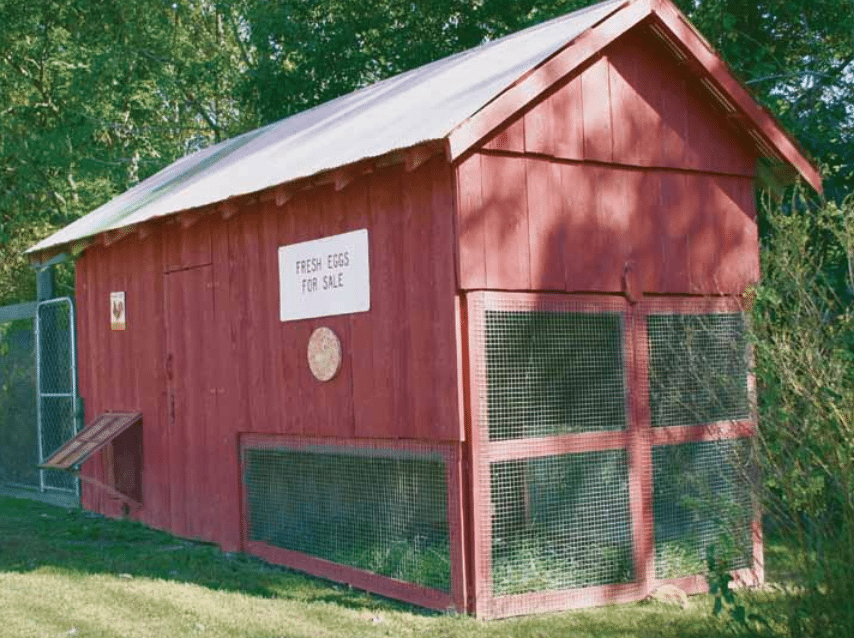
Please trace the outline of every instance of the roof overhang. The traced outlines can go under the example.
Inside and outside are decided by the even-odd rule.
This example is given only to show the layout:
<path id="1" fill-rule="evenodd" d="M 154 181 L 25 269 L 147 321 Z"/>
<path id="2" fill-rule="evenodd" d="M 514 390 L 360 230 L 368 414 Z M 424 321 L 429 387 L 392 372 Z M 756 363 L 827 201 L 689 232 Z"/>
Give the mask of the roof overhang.
<path id="1" fill-rule="evenodd" d="M 273 198 L 280 206 L 297 191 L 332 182 L 337 190 L 376 167 L 400 161 L 411 167 L 440 152 L 452 163 L 482 143 L 526 107 L 571 74 L 593 61 L 606 47 L 640 24 L 648 27 L 678 61 L 690 70 L 696 81 L 744 138 L 750 140 L 761 162 L 757 172 L 760 180 L 776 187 L 799 177 L 821 194 L 821 175 L 802 149 L 769 112 L 759 105 L 705 40 L 669 0 L 611 0 L 391 78 L 278 122 L 226 141 L 179 160 L 28 250 L 31 261 L 39 265 L 62 253 L 74 255 L 97 242 L 107 246 L 135 232 L 144 237 L 167 217 L 185 228 L 210 212 L 227 218 L 249 202 Z M 446 94 L 425 112 L 403 108 L 410 103 L 426 104 L 443 86 Z M 400 116 L 396 127 L 385 126 L 377 114 L 389 109 Z M 490 81 L 466 88 L 474 72 L 486 73 Z M 371 141 L 362 146 L 352 140 Z M 523 52 L 524 64 L 515 58 Z"/>
<path id="2" fill-rule="evenodd" d="M 399 165 L 408 173 L 414 171 L 436 156 L 448 157 L 447 139 L 426 141 L 411 147 L 395 150 L 376 157 L 367 158 L 308 176 L 287 181 L 258 191 L 236 196 L 210 204 L 199 206 L 95 231 L 85 236 L 44 247 L 39 244 L 27 250 L 32 269 L 40 270 L 76 257 L 85 250 L 96 245 L 108 247 L 132 235 L 145 239 L 153 233 L 155 225 L 169 223 L 181 229 L 187 229 L 202 219 L 214 214 L 226 221 L 246 207 L 259 203 L 274 202 L 277 207 L 282 207 L 299 192 L 323 186 L 331 187 L 337 192 L 342 190 L 355 180 L 382 168 Z"/>

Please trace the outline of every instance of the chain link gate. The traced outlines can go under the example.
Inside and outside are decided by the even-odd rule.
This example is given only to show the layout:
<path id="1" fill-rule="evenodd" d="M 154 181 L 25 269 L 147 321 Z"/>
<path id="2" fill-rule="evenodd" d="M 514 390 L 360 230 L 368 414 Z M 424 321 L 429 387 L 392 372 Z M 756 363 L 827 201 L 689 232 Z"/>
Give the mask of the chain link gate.
<path id="1" fill-rule="evenodd" d="M 35 329 L 36 341 L 36 368 L 38 452 L 40 464 L 79 431 L 81 414 L 77 386 L 75 326 L 73 300 L 66 297 L 40 302 L 37 309 Z M 79 485 L 77 479 L 67 473 L 50 470 L 40 470 L 40 490 L 61 490 L 79 496 Z"/>

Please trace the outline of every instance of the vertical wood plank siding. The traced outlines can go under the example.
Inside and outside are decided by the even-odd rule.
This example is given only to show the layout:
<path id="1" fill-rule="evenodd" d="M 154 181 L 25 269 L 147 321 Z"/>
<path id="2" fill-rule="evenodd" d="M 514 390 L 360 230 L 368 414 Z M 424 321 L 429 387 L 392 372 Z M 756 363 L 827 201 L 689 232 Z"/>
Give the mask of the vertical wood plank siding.
<path id="1" fill-rule="evenodd" d="M 724 115 L 716 111 L 692 85 L 690 73 L 657 48 L 652 37 L 637 28 L 607 48 L 596 61 L 567 78 L 457 165 L 459 225 L 459 287 L 464 290 L 482 289 L 622 292 L 631 277 L 646 293 L 738 294 L 758 278 L 758 244 L 753 196 L 754 157 L 730 127 Z M 519 150 L 519 131 L 524 136 L 524 150 Z"/>
<path id="2" fill-rule="evenodd" d="M 337 191 L 330 185 L 301 192 L 280 208 L 273 202 L 254 203 L 226 221 L 211 213 L 187 228 L 164 221 L 144 240 L 134 233 L 107 248 L 95 246 L 84 252 L 77 265 L 80 349 L 80 382 L 88 420 L 104 410 L 139 409 L 143 410 L 144 508 L 134 515 L 152 526 L 220 543 L 225 550 L 241 547 L 238 459 L 238 434 L 248 432 L 320 436 L 458 441 L 464 434 L 460 426 L 456 369 L 454 199 L 451 167 L 438 156 L 409 173 L 400 165 L 379 169 Z M 365 313 L 281 323 L 279 319 L 278 246 L 358 229 L 369 228 L 371 275 L 371 310 Z M 326 384 L 316 381 L 307 367 L 306 350 L 309 334 L 318 326 L 331 326 L 343 343 L 344 363 L 336 378 Z M 124 333 L 109 330 L 108 293 L 121 290 L 127 293 L 128 327 Z M 116 516 L 120 505 L 84 484 L 83 506 Z M 110 462 L 103 453 L 82 468 L 89 475 L 104 480 Z M 170 389 L 175 394 L 175 423 L 170 427 Z M 167 382 L 167 358 L 171 355 L 172 382 Z"/>
<path id="3" fill-rule="evenodd" d="M 165 416 L 166 393 L 163 355 L 165 349 L 163 323 L 163 258 L 161 237 L 158 231 L 145 239 L 127 238 L 114 248 L 92 247 L 85 252 L 76 269 L 76 299 L 78 314 L 79 381 L 81 394 L 84 398 L 87 421 L 105 410 L 123 410 L 132 407 L 143 411 L 145 418 L 161 424 Z M 148 523 L 157 528 L 167 528 L 170 523 L 169 509 L 170 497 L 168 470 L 169 432 L 164 427 L 146 429 L 144 436 L 145 452 L 143 459 L 143 490 L 149 509 Z M 112 332 L 109 323 L 109 295 L 111 291 L 126 291 L 128 332 Z M 108 498 L 101 492 L 83 483 L 81 496 L 84 507 L 114 515 L 121 512 L 121 504 Z M 112 465 L 109 450 L 92 458 L 83 469 L 99 481 L 107 479 Z M 113 255 L 120 255 L 121 265 L 117 264 Z"/>
<path id="4" fill-rule="evenodd" d="M 197 222 L 192 232 L 181 232 L 180 224 L 174 221 L 169 224 L 170 232 L 164 233 L 165 245 L 165 262 L 164 267 L 167 272 L 211 264 L 212 260 L 211 228 L 213 224 L 212 218 L 202 218 Z"/>
<path id="5" fill-rule="evenodd" d="M 486 155 L 482 159 L 483 202 L 485 233 L 486 286 L 493 289 L 522 288 L 527 289 L 531 288 L 528 211 L 527 204 L 525 163 L 516 158 Z"/>

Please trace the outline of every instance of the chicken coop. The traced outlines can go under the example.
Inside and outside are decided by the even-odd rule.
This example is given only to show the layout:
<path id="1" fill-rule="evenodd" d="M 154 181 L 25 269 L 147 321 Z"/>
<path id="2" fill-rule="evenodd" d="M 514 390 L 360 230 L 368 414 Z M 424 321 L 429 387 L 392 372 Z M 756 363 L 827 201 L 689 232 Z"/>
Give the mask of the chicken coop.
<path id="1" fill-rule="evenodd" d="M 756 180 L 780 183 L 801 179 L 820 192 L 820 176 L 793 139 L 755 101 L 669 0 L 608 1 L 416 69 L 183 158 L 30 249 L 34 262 L 75 255 L 79 385 L 89 425 L 53 466 L 80 471 L 84 507 L 110 515 L 128 514 L 148 525 L 422 606 L 463 611 L 488 618 L 640 599 L 667 582 L 694 593 L 703 587 L 705 549 L 713 544 L 743 583 L 762 581 L 762 530 L 751 488 L 751 449 L 757 427 L 744 294 L 760 277 L 755 194 Z"/>

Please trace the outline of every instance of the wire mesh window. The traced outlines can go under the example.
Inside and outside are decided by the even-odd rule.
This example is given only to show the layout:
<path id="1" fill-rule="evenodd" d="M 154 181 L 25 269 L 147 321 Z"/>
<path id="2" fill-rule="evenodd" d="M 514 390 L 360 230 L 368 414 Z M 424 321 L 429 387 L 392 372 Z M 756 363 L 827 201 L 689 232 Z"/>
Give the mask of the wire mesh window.
<path id="1" fill-rule="evenodd" d="M 654 427 L 699 424 L 750 418 L 750 405 L 748 395 L 748 366 L 745 319 L 741 313 L 724 313 L 720 314 L 651 314 L 647 318 L 651 420 Z"/>
<path id="2" fill-rule="evenodd" d="M 751 458 L 751 439 L 730 439 L 720 441 L 698 442 L 675 445 L 655 446 L 652 450 L 656 576 L 660 579 L 704 573 L 706 550 L 713 545 L 717 557 L 727 561 L 732 570 L 752 566 L 752 522 L 754 515 L 751 494 L 751 474 L 755 466 Z"/>
<path id="3" fill-rule="evenodd" d="M 627 456 L 623 449 L 494 462 L 490 466 L 492 525 L 492 589 L 495 596 L 543 591 L 559 590 L 632 581 L 634 577 L 629 499 Z"/>
<path id="4" fill-rule="evenodd" d="M 384 450 L 327 446 L 312 446 L 292 450 L 285 447 L 244 450 L 244 462 L 250 539 L 396 579 L 447 592 L 451 589 L 446 463 L 440 455 L 429 451 Z"/>
<path id="5" fill-rule="evenodd" d="M 754 513 L 750 477 L 750 438 L 708 441 L 704 438 L 749 435 L 752 415 L 746 324 L 737 299 L 653 298 L 632 306 L 624 300 L 603 296 L 485 291 L 471 294 L 467 307 L 472 367 L 472 422 L 479 478 L 475 485 L 476 556 L 485 556 L 478 613 L 494 617 L 571 605 L 635 598 L 658 580 L 704 573 L 706 549 L 714 543 L 717 555 L 735 569 L 752 566 Z M 635 558 L 649 544 L 655 548 L 655 574 L 648 573 Z M 701 427 L 653 431 L 652 426 L 696 425 Z M 629 501 L 652 493 L 654 503 Z M 651 444 L 652 468 L 643 462 Z M 722 427 L 723 420 L 739 421 L 738 427 Z"/>
<path id="6" fill-rule="evenodd" d="M 623 314 L 615 312 L 573 312 L 485 310 L 486 396 L 490 440 L 499 440 L 605 430 L 626 429 L 626 403 Z"/>

